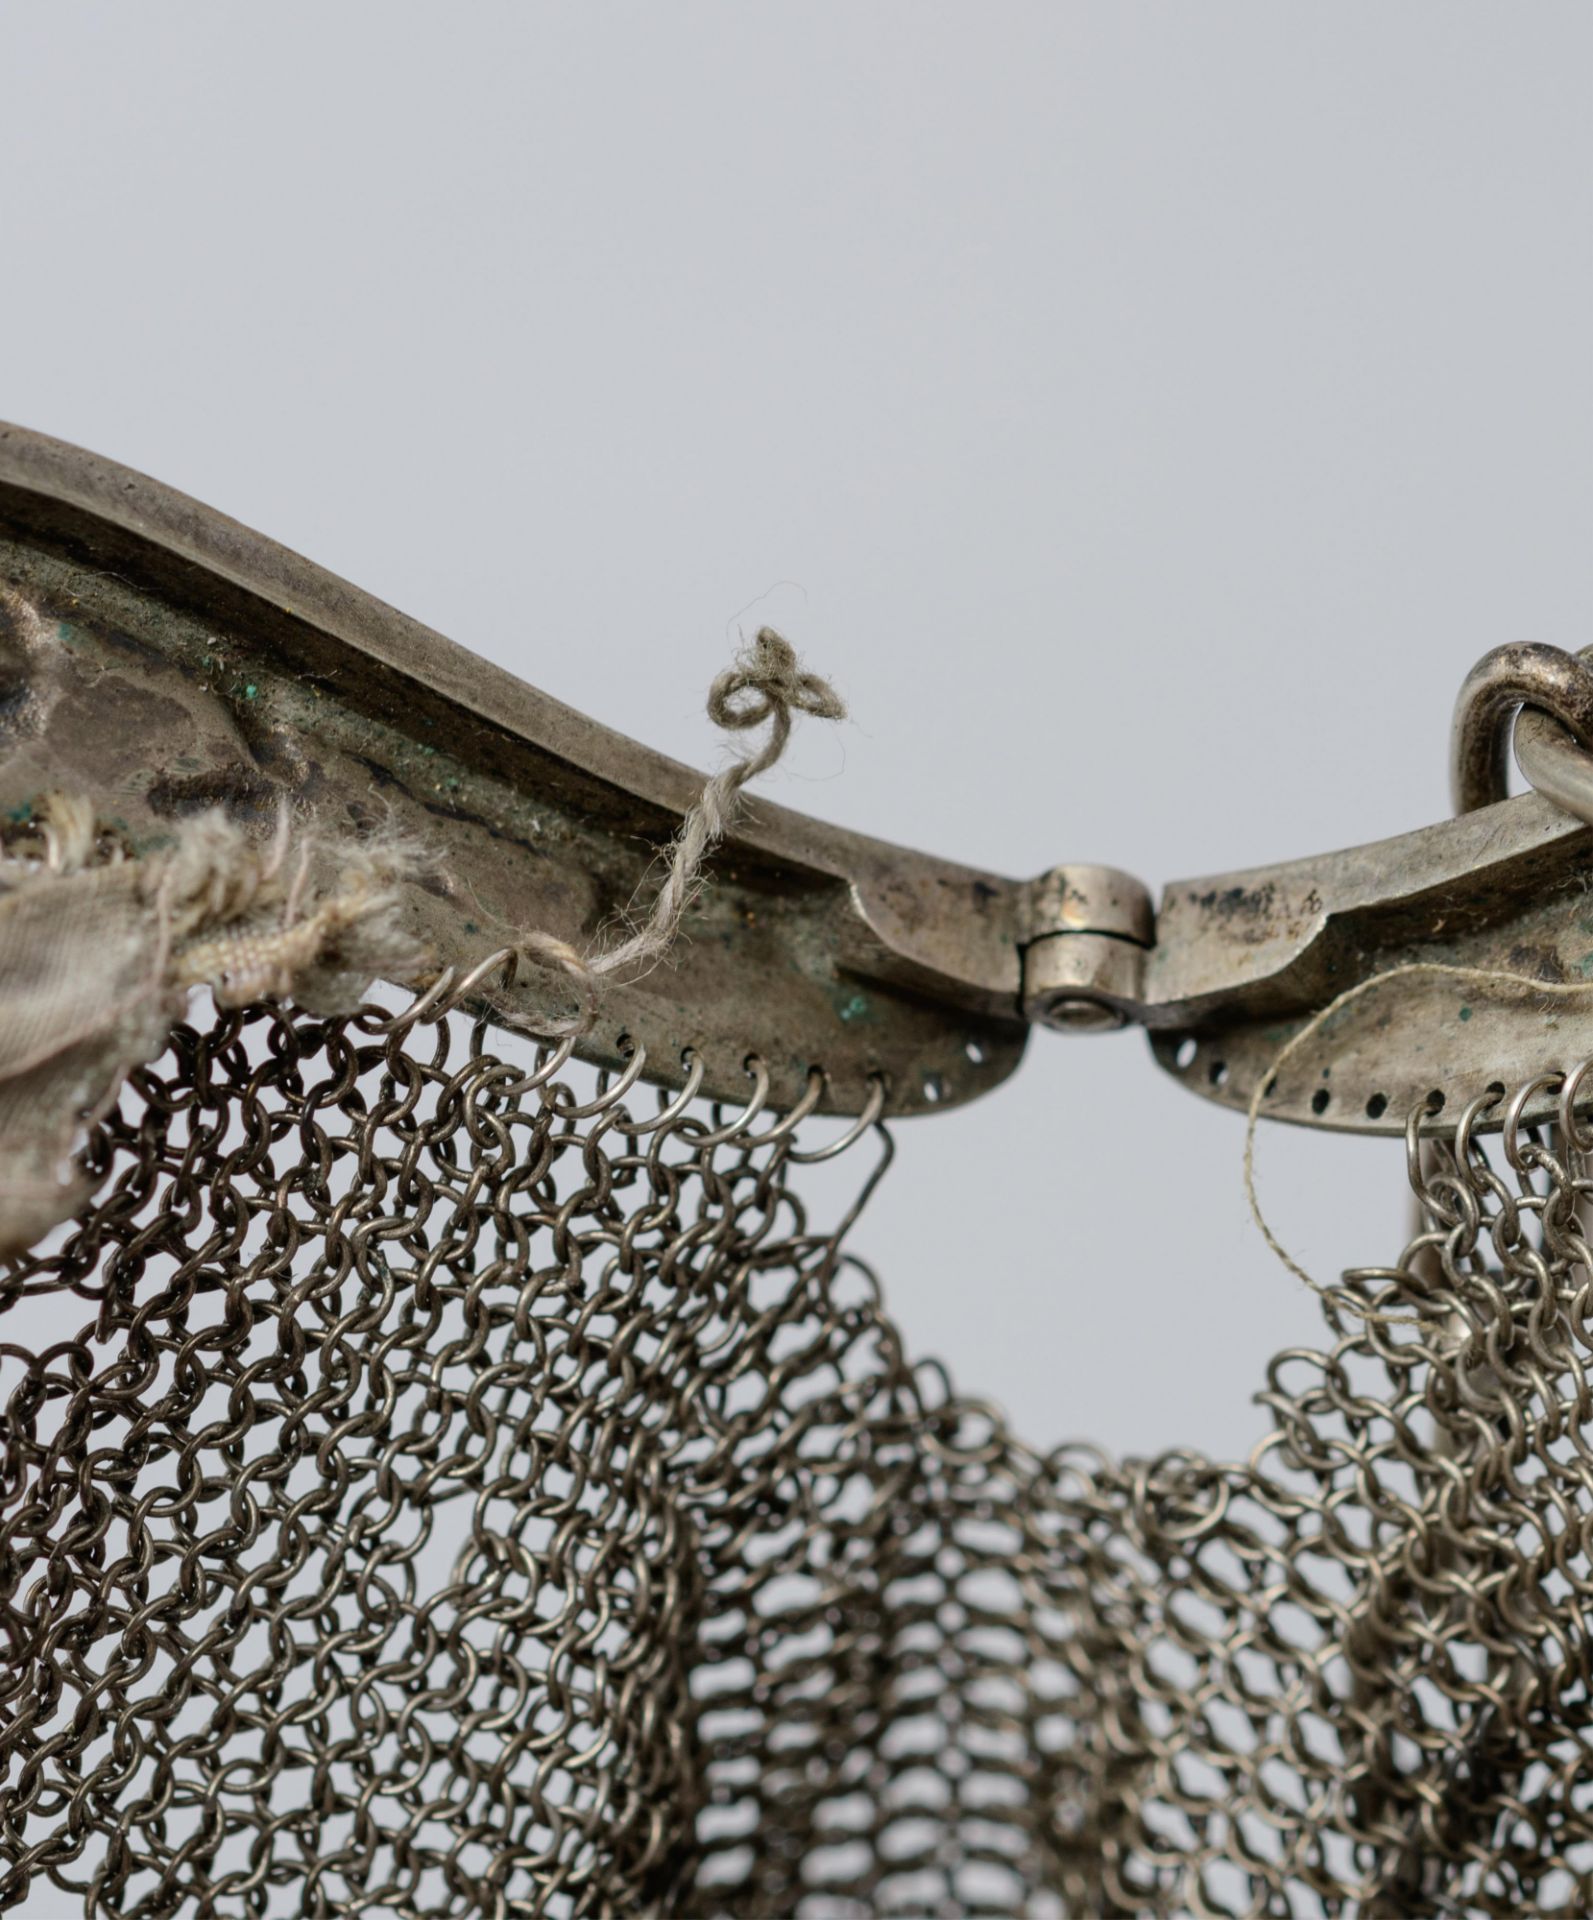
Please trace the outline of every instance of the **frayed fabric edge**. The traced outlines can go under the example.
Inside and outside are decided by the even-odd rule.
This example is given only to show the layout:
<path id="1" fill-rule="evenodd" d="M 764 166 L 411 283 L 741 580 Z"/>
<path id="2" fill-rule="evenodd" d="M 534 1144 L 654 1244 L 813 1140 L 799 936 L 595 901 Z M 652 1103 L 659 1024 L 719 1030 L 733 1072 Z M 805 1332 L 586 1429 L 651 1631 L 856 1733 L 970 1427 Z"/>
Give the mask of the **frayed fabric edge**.
<path id="1" fill-rule="evenodd" d="M 220 809 L 186 819 L 171 846 L 137 857 L 97 821 L 92 804 L 81 796 L 55 794 L 0 849 L 0 1259 L 20 1252 L 77 1209 L 89 1191 L 72 1158 L 85 1132 L 113 1103 L 129 1071 L 159 1056 L 192 991 L 207 986 L 224 1009 L 276 997 L 328 1016 L 354 1011 L 377 978 L 409 984 L 427 963 L 402 926 L 402 884 L 420 865 L 416 851 L 395 840 L 348 845 L 295 826 L 285 804 L 269 842 L 252 837 Z M 831 721 L 845 718 L 845 706 L 828 682 L 805 670 L 789 642 L 765 626 L 709 688 L 708 715 L 732 735 L 768 726 L 766 738 L 709 779 L 684 818 L 651 909 L 625 937 L 589 953 L 542 931 L 524 934 L 517 950 L 571 982 L 579 1003 L 573 1016 L 506 1014 L 507 1024 L 546 1039 L 574 1039 L 591 1030 L 605 980 L 640 978 L 671 951 L 710 854 L 737 816 L 743 788 L 782 757 L 797 713 Z"/>
<path id="2" fill-rule="evenodd" d="M 129 1072 L 159 1055 L 194 990 L 207 987 L 224 1008 L 271 997 L 290 998 L 314 1014 L 344 1014 L 361 1004 L 375 979 L 412 980 L 426 962 L 401 921 L 402 883 L 418 864 L 415 851 L 395 841 L 340 845 L 295 825 L 285 808 L 270 839 L 261 842 L 218 809 L 183 821 L 171 845 L 137 857 L 97 823 L 92 805 L 77 795 L 52 795 L 0 852 L 0 1258 L 19 1253 L 73 1213 L 86 1197 L 89 1182 L 73 1161 L 85 1132 L 114 1102 Z"/>

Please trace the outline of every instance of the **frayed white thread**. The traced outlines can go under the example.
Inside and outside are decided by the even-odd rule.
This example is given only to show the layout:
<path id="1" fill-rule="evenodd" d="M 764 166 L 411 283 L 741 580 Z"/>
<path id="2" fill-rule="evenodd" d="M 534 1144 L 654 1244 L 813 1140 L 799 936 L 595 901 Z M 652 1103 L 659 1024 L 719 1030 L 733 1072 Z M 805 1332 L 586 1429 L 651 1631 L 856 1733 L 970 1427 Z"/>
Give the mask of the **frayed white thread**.
<path id="1" fill-rule="evenodd" d="M 82 1177 L 67 1177 L 72 1144 L 89 1118 L 106 1110 L 130 1070 L 158 1054 L 193 989 L 207 986 L 223 1008 L 289 995 L 314 1014 L 353 1012 L 375 979 L 413 980 L 425 962 L 401 924 L 404 882 L 421 864 L 416 849 L 380 841 L 350 846 L 295 829 L 284 801 L 270 841 L 262 845 L 219 809 L 185 820 L 171 847 L 138 859 L 101 832 L 91 803 L 77 796 L 51 795 L 27 829 L 28 849 L 0 857 L 0 978 L 9 1017 L 0 1027 L 0 1254 L 17 1251 L 71 1212 L 83 1194 Z M 797 712 L 829 720 L 844 718 L 845 707 L 827 682 L 804 671 L 790 643 L 766 626 L 713 683 L 706 703 L 713 722 L 732 734 L 768 725 L 765 740 L 711 778 L 683 820 L 651 909 L 636 931 L 590 955 L 547 933 L 524 935 L 519 951 L 566 976 L 575 990 L 577 1010 L 569 1019 L 503 1014 L 507 1022 L 544 1037 L 579 1036 L 595 1023 L 603 981 L 622 973 L 637 979 L 668 954 L 701 879 L 705 860 L 736 818 L 744 786 L 782 757 Z"/>
<path id="2" fill-rule="evenodd" d="M 563 974 L 576 992 L 577 1012 L 565 1018 L 513 1017 L 513 1024 L 548 1038 L 578 1037 L 590 1031 L 597 1017 L 603 982 L 621 972 L 640 979 L 669 953 L 701 880 L 705 860 L 736 819 L 745 785 L 779 761 L 789 740 L 796 712 L 831 721 L 845 719 L 846 707 L 827 681 L 804 670 L 793 647 L 773 629 L 765 626 L 712 683 L 707 700 L 707 714 L 720 728 L 735 734 L 769 724 L 764 742 L 708 780 L 695 804 L 686 814 L 671 849 L 663 881 L 642 927 L 614 945 L 588 954 L 556 936 L 532 932 L 520 938 L 519 949 L 526 956 Z"/>

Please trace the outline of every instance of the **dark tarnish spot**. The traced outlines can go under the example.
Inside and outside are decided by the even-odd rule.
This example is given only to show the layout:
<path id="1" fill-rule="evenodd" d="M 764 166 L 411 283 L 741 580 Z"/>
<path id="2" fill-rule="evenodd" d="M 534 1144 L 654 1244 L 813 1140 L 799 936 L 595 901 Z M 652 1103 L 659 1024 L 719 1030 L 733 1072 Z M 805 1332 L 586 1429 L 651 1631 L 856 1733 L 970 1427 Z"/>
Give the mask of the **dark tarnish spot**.
<path id="1" fill-rule="evenodd" d="M 1560 982 L 1566 979 L 1566 972 L 1558 953 L 1552 948 L 1523 943 L 1511 948 L 1508 957 L 1508 966 L 1511 971 L 1548 982 Z"/>
<path id="2" fill-rule="evenodd" d="M 497 824 L 480 814 L 459 806 L 419 799 L 417 803 L 428 813 L 436 817 L 477 827 L 493 841 L 513 846 L 544 865 L 551 859 L 548 850 Z"/>
<path id="3" fill-rule="evenodd" d="M 1269 882 L 1259 887 L 1251 888 L 1236 886 L 1225 889 L 1211 889 L 1202 894 L 1190 893 L 1188 897 L 1191 903 L 1210 915 L 1232 936 L 1247 944 L 1256 944 L 1270 937 L 1277 929 L 1277 887 Z"/>
<path id="4" fill-rule="evenodd" d="M 162 670 L 168 669 L 170 664 L 168 657 L 155 643 L 117 627 L 96 625 L 92 630 L 93 639 L 108 651 L 121 653 Z"/>
<path id="5" fill-rule="evenodd" d="M 241 763 L 184 777 L 162 777 L 152 785 L 147 796 L 152 811 L 162 818 L 177 818 L 220 807 L 237 820 L 251 822 L 272 820 L 284 791 L 256 769 Z"/>
<path id="6" fill-rule="evenodd" d="M 409 791 L 391 770 L 374 759 L 362 754 L 354 753 L 349 756 L 355 763 L 365 768 L 372 778 L 374 784 L 378 789 L 395 788 L 409 796 Z"/>
<path id="7" fill-rule="evenodd" d="M 376 789 L 394 789 L 423 811 L 437 818 L 478 828 L 491 840 L 514 847 L 545 865 L 551 857 L 547 849 L 473 811 L 455 803 L 433 801 L 417 795 L 398 775 L 378 761 L 363 754 L 353 753 L 348 757 L 369 772 Z"/>

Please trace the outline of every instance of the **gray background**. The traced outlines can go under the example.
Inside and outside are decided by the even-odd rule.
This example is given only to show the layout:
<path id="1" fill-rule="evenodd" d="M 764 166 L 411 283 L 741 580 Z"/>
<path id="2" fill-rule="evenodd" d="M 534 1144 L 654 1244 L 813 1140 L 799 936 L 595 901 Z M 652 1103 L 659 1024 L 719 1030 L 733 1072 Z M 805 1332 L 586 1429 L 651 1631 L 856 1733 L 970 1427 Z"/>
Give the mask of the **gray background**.
<path id="1" fill-rule="evenodd" d="M 769 790 L 790 805 L 1018 875 L 1067 859 L 1114 862 L 1161 881 L 1380 837 L 1441 815 L 1448 709 L 1466 667 L 1500 640 L 1593 641 L 1593 9 L 1584 4 L 1126 4 L 660 6 L 34 4 L 0 10 L 0 414 L 139 466 L 299 549 L 586 711 L 699 764 L 717 751 L 700 699 L 740 624 L 778 623 L 850 697 L 850 726 L 806 730 Z M 1132 1036 L 1037 1040 L 1019 1080 L 975 1108 L 901 1128 L 901 1161 L 858 1232 L 917 1351 L 938 1353 L 1038 1444 L 1082 1434 L 1129 1452 L 1181 1443 L 1244 1452 L 1262 1429 L 1248 1400 L 1274 1347 L 1313 1337 L 1315 1304 L 1265 1253 L 1240 1198 L 1241 1124 L 1179 1092 Z M 1262 1185 L 1284 1238 L 1319 1269 L 1392 1257 L 1405 1225 L 1397 1150 L 1285 1132 L 1264 1139 Z"/>

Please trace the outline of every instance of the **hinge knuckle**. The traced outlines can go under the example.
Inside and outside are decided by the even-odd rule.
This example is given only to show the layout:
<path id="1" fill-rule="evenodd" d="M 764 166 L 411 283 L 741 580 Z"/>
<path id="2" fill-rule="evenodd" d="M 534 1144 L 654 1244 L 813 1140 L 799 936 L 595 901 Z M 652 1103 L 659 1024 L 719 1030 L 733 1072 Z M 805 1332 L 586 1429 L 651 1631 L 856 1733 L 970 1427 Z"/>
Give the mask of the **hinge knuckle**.
<path id="1" fill-rule="evenodd" d="M 1118 1029 L 1138 1017 L 1146 955 L 1155 941 L 1155 917 L 1150 895 L 1138 879 L 1117 869 L 1095 865 L 1057 866 L 1030 883 L 1027 893 L 1023 967 L 1023 1008 L 1029 1020 L 1061 1031 L 1100 1032 Z"/>

